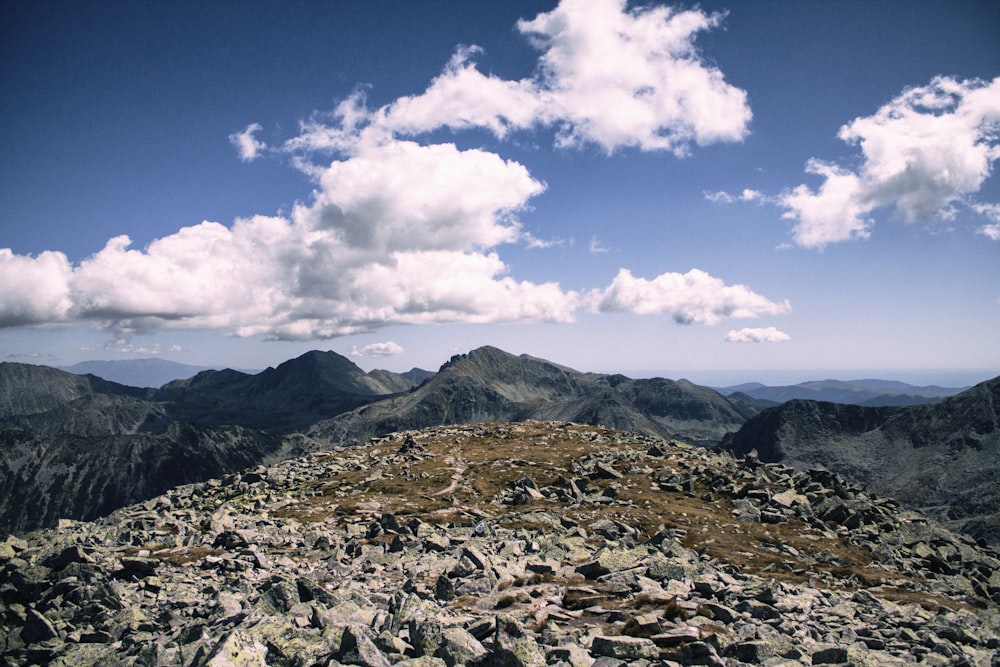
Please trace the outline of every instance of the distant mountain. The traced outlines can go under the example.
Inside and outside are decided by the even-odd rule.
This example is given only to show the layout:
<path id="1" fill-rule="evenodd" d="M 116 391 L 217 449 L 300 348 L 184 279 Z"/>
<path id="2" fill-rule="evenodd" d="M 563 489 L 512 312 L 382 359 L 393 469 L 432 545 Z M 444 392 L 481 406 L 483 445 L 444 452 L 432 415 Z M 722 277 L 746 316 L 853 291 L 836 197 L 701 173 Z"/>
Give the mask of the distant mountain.
<path id="1" fill-rule="evenodd" d="M 787 386 L 767 386 L 757 382 L 719 388 L 718 391 L 724 395 L 730 395 L 738 392 L 757 399 L 781 403 L 792 400 L 800 399 L 869 406 L 898 406 L 927 404 L 956 394 L 967 388 L 951 388 L 936 386 L 916 386 L 897 381 L 870 379 L 844 381 L 834 380 L 811 381 Z"/>
<path id="2" fill-rule="evenodd" d="M 756 448 L 762 461 L 782 462 L 799 468 L 820 465 L 868 486 L 876 493 L 892 496 L 909 505 L 923 510 L 978 538 L 1000 545 L 1000 378 L 994 379 L 929 405 L 897 407 L 870 407 L 801 400 L 793 400 L 767 410 L 748 420 L 739 431 L 724 440 L 723 446 L 740 456 Z"/>
<path id="3" fill-rule="evenodd" d="M 127 360 L 85 361 L 59 369 L 74 374 L 91 374 L 110 381 L 134 387 L 149 387 L 156 388 L 174 380 L 191 377 L 200 372 L 211 369 L 207 367 L 184 364 L 157 358 L 144 358 Z"/>
<path id="4" fill-rule="evenodd" d="M 684 381 L 657 379 L 632 380 L 624 376 L 585 373 L 526 355 L 516 356 L 492 347 L 483 347 L 464 355 L 455 356 L 421 386 L 401 395 L 377 401 L 317 424 L 309 434 L 333 442 L 362 442 L 371 437 L 402 430 L 438 425 L 497 421 L 558 420 L 601 425 L 647 434 L 674 437 L 698 444 L 717 444 L 724 434 L 736 430 L 748 418 L 764 407 L 751 398 L 727 398 L 710 389 Z"/>
<path id="5" fill-rule="evenodd" d="M 396 382 L 386 382 L 366 373 L 345 357 L 333 352 L 312 351 L 255 375 L 230 370 L 201 372 L 194 377 L 169 383 L 154 393 L 153 400 L 170 403 L 171 414 L 185 421 L 213 425 L 237 424 L 273 433 L 286 433 L 307 428 L 315 423 L 399 391 Z"/>
<path id="6" fill-rule="evenodd" d="M 403 373 L 396 373 L 389 371 L 376 369 L 369 372 L 368 375 L 379 382 L 382 386 L 395 392 L 402 392 L 413 388 L 419 385 L 426 380 L 434 376 L 435 372 L 414 368 Z"/>

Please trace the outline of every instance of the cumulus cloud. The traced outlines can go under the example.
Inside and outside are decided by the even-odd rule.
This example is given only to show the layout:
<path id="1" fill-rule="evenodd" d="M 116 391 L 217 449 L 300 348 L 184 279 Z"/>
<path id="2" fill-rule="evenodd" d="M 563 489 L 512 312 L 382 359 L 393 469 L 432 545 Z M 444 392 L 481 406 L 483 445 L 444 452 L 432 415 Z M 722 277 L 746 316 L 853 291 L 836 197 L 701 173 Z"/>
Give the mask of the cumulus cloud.
<path id="1" fill-rule="evenodd" d="M 716 324 L 726 317 L 747 318 L 788 313 L 792 308 L 787 301 L 776 303 L 754 292 L 744 285 L 726 285 L 722 280 L 695 268 L 685 274 L 664 273 L 651 280 L 635 277 L 628 269 L 621 269 L 608 288 L 590 293 L 592 308 L 595 312 L 625 312 L 637 314 L 668 314 L 680 324 Z"/>
<path id="2" fill-rule="evenodd" d="M 969 196 L 979 191 L 1000 154 L 1000 79 L 959 81 L 949 77 L 936 77 L 926 86 L 910 88 L 878 110 L 874 115 L 855 119 L 840 129 L 838 138 L 861 149 L 860 165 L 852 169 L 815 159 L 808 161 L 807 171 L 824 179 L 818 190 L 802 184 L 779 197 L 779 204 L 786 209 L 784 217 L 795 222 L 792 234 L 799 246 L 822 247 L 829 243 L 869 237 L 873 221 L 869 214 L 881 207 L 893 207 L 898 217 L 908 223 L 954 219 L 959 205 L 968 204 Z"/>
<path id="3" fill-rule="evenodd" d="M 237 149 L 240 159 L 246 162 L 252 161 L 258 157 L 262 151 L 266 148 L 266 144 L 255 138 L 255 134 L 263 129 L 259 123 L 252 123 L 244 131 L 230 135 L 229 140 Z"/>
<path id="4" fill-rule="evenodd" d="M 744 91 L 725 82 L 722 72 L 707 63 L 693 46 L 697 33 L 720 26 L 724 14 L 706 14 L 698 9 L 678 11 L 668 7 L 626 8 L 626 0 L 564 0 L 555 10 L 518 23 L 518 27 L 542 52 L 537 86 L 545 103 L 541 108 L 540 119 L 559 128 L 558 144 L 569 147 L 594 142 L 609 152 L 620 146 L 633 146 L 646 150 L 668 150 L 680 155 L 687 153 L 691 144 L 703 145 L 720 141 L 739 141 L 746 135 L 751 115 Z"/>
<path id="5" fill-rule="evenodd" d="M 353 356 L 361 356 L 375 358 L 380 358 L 399 355 L 404 353 L 404 348 L 400 345 L 392 341 L 385 341 L 387 342 L 374 343 L 367 345 L 360 349 L 353 347 L 351 354 Z"/>
<path id="6" fill-rule="evenodd" d="M 623 270 L 609 288 L 587 295 L 562 289 L 557 282 L 536 283 L 512 277 L 497 248 L 516 241 L 535 248 L 557 244 L 539 240 L 523 228 L 518 216 L 546 187 L 522 165 L 482 149 L 461 150 L 451 143 L 420 143 L 421 135 L 439 129 L 486 129 L 501 139 L 513 132 L 539 127 L 553 128 L 560 147 L 595 145 L 608 152 L 624 147 L 687 154 L 694 145 L 743 139 L 751 116 L 745 92 L 726 83 L 721 72 L 702 57 L 693 43 L 699 33 L 719 27 L 724 15 L 661 7 L 628 9 L 625 0 L 564 0 L 557 8 L 516 26 L 541 52 L 536 70 L 529 78 L 512 81 L 480 72 L 476 65 L 478 47 L 462 46 L 423 92 L 370 110 L 362 87 L 325 114 L 313 114 L 294 137 L 272 147 L 257 138 L 263 127 L 256 122 L 229 137 L 243 161 L 281 152 L 315 181 L 314 192 L 287 215 L 240 218 L 229 226 L 205 220 L 135 249 L 127 235 L 108 239 L 103 249 L 73 267 L 61 253 L 49 252 L 32 258 L 0 250 L 0 327 L 88 321 L 123 334 L 163 328 L 196 328 L 282 340 L 321 339 L 375 330 L 388 325 L 452 322 L 572 321 L 581 304 L 592 303 L 596 311 L 667 312 L 680 322 L 716 323 L 721 317 L 745 317 L 788 310 L 741 286 L 729 286 L 703 272 L 664 274 L 648 282 Z M 590 252 L 607 252 L 594 237 Z"/>
<path id="7" fill-rule="evenodd" d="M 285 151 L 346 150 L 359 143 L 383 140 L 388 136 L 415 136 L 446 127 L 455 130 L 482 128 L 502 139 L 514 131 L 542 127 L 556 128 L 556 145 L 569 148 L 595 144 L 609 153 L 628 146 L 646 151 L 665 150 L 683 157 L 695 146 L 744 139 L 752 116 L 745 91 L 726 82 L 723 73 L 700 54 L 694 43 L 699 33 L 719 27 L 726 15 L 693 9 L 680 11 L 668 7 L 626 8 L 626 0 L 564 0 L 552 11 L 518 23 L 517 27 L 541 53 L 533 76 L 512 81 L 478 71 L 475 58 L 483 51 L 477 46 L 460 46 L 442 71 L 421 94 L 402 97 L 376 110 L 367 110 L 361 90 L 337 106 L 327 118 L 316 117 L 304 125 L 302 134 L 286 143 Z M 237 136 L 241 154 L 256 154 L 252 126 Z"/>
<path id="8" fill-rule="evenodd" d="M 36 257 L 16 255 L 9 249 L 0 248 L 0 327 L 8 327 L 57 322 L 64 320 L 72 304 L 69 292 L 69 285 L 72 269 L 67 257 L 61 252 L 46 251 Z"/>
<path id="9" fill-rule="evenodd" d="M 520 227 L 515 212 L 544 188 L 520 165 L 479 150 L 460 151 L 451 144 L 426 146 L 399 141 L 367 148 L 348 160 L 332 162 L 320 177 L 312 203 L 298 205 L 288 217 L 257 216 L 236 221 L 231 228 L 210 221 L 184 228 L 139 250 L 124 236 L 112 238 L 103 249 L 71 271 L 67 262 L 60 285 L 66 298 L 59 316 L 100 322 L 119 331 L 136 331 L 165 327 L 224 329 L 238 335 L 285 339 L 328 338 L 400 323 L 521 321 L 530 320 L 571 321 L 578 297 L 553 283 L 539 284 L 514 280 L 492 247 L 517 239 Z M 12 307 L 10 317 L 25 317 Z M 46 320 L 40 313 L 27 321 Z M 24 303 L 42 304 L 24 296 Z"/>
<path id="10" fill-rule="evenodd" d="M 764 328 L 745 328 L 738 330 L 730 330 L 725 337 L 725 342 L 746 343 L 777 342 L 782 342 L 790 340 L 790 336 L 774 327 L 768 327 Z"/>

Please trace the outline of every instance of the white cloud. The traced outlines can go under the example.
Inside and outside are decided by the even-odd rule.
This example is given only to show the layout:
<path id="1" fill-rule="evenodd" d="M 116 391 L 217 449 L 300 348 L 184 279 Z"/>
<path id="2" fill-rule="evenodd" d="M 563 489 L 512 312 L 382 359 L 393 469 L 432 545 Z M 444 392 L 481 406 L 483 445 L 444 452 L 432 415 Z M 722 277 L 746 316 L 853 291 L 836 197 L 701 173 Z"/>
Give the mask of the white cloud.
<path id="1" fill-rule="evenodd" d="M 775 303 L 741 285 L 729 285 L 701 270 L 693 269 L 686 274 L 664 273 L 651 280 L 634 277 L 628 269 L 620 269 L 610 286 L 602 291 L 597 289 L 590 295 L 594 312 L 626 312 L 638 314 L 669 314 L 680 324 L 696 323 L 710 325 L 717 324 L 723 317 L 746 318 L 787 313 L 792 308 L 788 302 Z"/>
<path id="2" fill-rule="evenodd" d="M 512 215 L 546 187 L 533 179 L 525 167 L 489 152 L 478 150 L 459 151 L 453 144 L 422 145 L 406 141 L 392 141 L 383 144 L 363 147 L 350 159 L 332 162 L 319 178 L 321 188 L 310 206 L 299 206 L 293 214 L 311 228 L 331 232 L 344 244 L 356 250 L 380 254 L 401 250 L 468 250 L 517 241 L 520 226 Z"/>
<path id="3" fill-rule="evenodd" d="M 861 149 L 860 167 L 851 169 L 811 159 L 806 170 L 825 178 L 818 192 L 803 184 L 779 197 L 779 204 L 787 209 L 784 217 L 795 221 L 793 236 L 799 245 L 818 248 L 830 243 L 869 236 L 873 220 L 867 216 L 877 208 L 893 206 L 901 219 L 907 223 L 954 219 L 957 207 L 981 188 L 1000 152 L 1000 77 L 988 82 L 977 80 L 959 81 L 946 77 L 936 77 L 927 86 L 910 88 L 878 110 L 873 116 L 857 118 L 840 129 L 838 138 Z"/>
<path id="4" fill-rule="evenodd" d="M 704 191 L 703 195 L 705 199 L 713 203 L 720 204 L 730 204 L 735 202 L 736 198 L 730 194 L 724 191 L 718 191 L 714 192 Z"/>
<path id="5" fill-rule="evenodd" d="M 991 223 L 983 226 L 979 229 L 979 233 L 995 241 L 1000 240 L 1000 204 L 977 204 L 972 207 L 975 212 L 986 217 L 992 221 Z"/>
<path id="6" fill-rule="evenodd" d="M 978 232 L 995 241 L 1000 241 L 1000 223 L 994 223 L 992 224 L 984 225 Z"/>
<path id="7" fill-rule="evenodd" d="M 737 201 L 765 203 L 773 200 L 758 190 L 750 189 L 745 189 L 738 195 L 733 195 L 725 191 L 721 191 L 711 192 L 707 191 L 703 192 L 704 199 L 716 204 L 731 204 Z"/>
<path id="8" fill-rule="evenodd" d="M 474 59 L 482 50 L 475 46 L 460 46 L 439 76 L 420 95 L 404 96 L 376 110 L 367 110 L 362 91 L 341 102 L 328 117 L 317 116 L 303 125 L 301 135 L 285 143 L 284 150 L 294 153 L 321 150 L 351 151 L 359 144 L 384 141 L 393 136 L 416 136 L 444 127 L 459 130 L 482 127 L 502 139 L 513 131 L 542 127 L 555 127 L 559 147 L 579 147 L 594 143 L 610 153 L 621 147 L 670 151 L 680 156 L 689 153 L 692 146 L 744 139 L 752 116 L 745 91 L 726 83 L 722 72 L 705 60 L 693 44 L 699 33 L 719 27 L 725 15 L 705 13 L 698 9 L 679 11 L 666 7 L 627 9 L 625 0 L 563 0 L 555 10 L 518 23 L 517 27 L 542 52 L 532 77 L 510 81 L 478 71 Z M 251 127 L 233 141 L 250 147 L 243 154 L 257 154 Z"/>
<path id="9" fill-rule="evenodd" d="M 378 124 L 396 133 L 416 135 L 442 127 L 457 129 L 486 128 L 502 139 L 512 129 L 528 129 L 540 120 L 543 101 L 533 81 L 508 81 L 482 74 L 476 68 L 472 58 L 482 51 L 477 47 L 460 47 L 444 70 L 421 95 L 400 98 L 379 112 Z"/>
<path id="10" fill-rule="evenodd" d="M 266 149 L 266 144 L 255 138 L 255 134 L 263 129 L 259 123 L 252 123 L 244 131 L 230 135 L 229 140 L 237 149 L 241 160 L 245 162 L 250 162 L 257 158 L 262 151 Z"/>
<path id="11" fill-rule="evenodd" d="M 66 256 L 60 252 L 46 251 L 36 257 L 16 255 L 9 249 L 0 248 L 0 328 L 5 327 L 29 325 L 62 321 L 71 307 L 69 285 L 72 269 Z"/>
<path id="12" fill-rule="evenodd" d="M 537 70 L 531 78 L 512 82 L 479 72 L 474 63 L 477 47 L 462 47 L 422 94 L 401 98 L 372 112 L 361 87 L 327 114 L 315 114 L 277 149 L 256 138 L 262 127 L 255 123 L 229 137 L 244 162 L 268 152 L 283 152 L 316 182 L 311 200 L 297 204 L 289 216 L 256 216 L 237 220 L 229 227 L 210 221 L 180 229 L 137 250 L 126 235 L 110 239 L 102 250 L 72 267 L 62 253 L 44 253 L 35 259 L 0 250 L 0 327 L 86 321 L 124 334 L 162 328 L 195 328 L 276 339 L 319 339 L 378 329 L 387 325 L 450 322 L 572 321 L 582 302 L 594 302 L 594 309 L 670 313 L 677 321 L 712 323 L 725 316 L 742 317 L 788 310 L 740 286 L 728 286 L 700 271 L 637 280 L 625 269 L 608 289 L 586 297 L 556 284 L 518 281 L 495 250 L 505 243 L 524 242 L 529 248 L 550 246 L 523 229 L 517 215 L 546 187 L 522 165 L 485 150 L 459 150 L 454 144 L 420 144 L 413 138 L 439 128 L 485 128 L 501 138 L 514 131 L 543 126 L 555 128 L 560 146 L 598 145 L 609 153 L 622 146 L 686 154 L 695 145 L 743 139 L 751 116 L 744 91 L 726 84 L 721 72 L 704 60 L 693 45 L 696 35 L 720 25 L 723 15 L 663 8 L 627 9 L 624 0 L 565 0 L 556 9 L 517 26 L 542 51 Z M 608 252 L 594 236 L 589 247 L 591 253 Z"/>
<path id="13" fill-rule="evenodd" d="M 404 348 L 400 345 L 392 341 L 385 341 L 387 342 L 373 343 L 365 346 L 359 350 L 356 346 L 352 348 L 351 356 L 360 356 L 376 358 L 380 358 L 399 355 L 404 353 Z"/>
<path id="14" fill-rule="evenodd" d="M 604 254 L 610 252 L 610 248 L 602 245 L 597 236 L 592 236 L 588 246 L 588 250 L 590 254 Z"/>
<path id="15" fill-rule="evenodd" d="M 789 335 L 773 327 L 768 327 L 764 328 L 745 328 L 738 330 L 729 331 L 725 337 L 725 342 L 746 343 L 777 342 L 784 342 L 792 339 Z"/>
<path id="16" fill-rule="evenodd" d="M 518 23 L 518 28 L 541 50 L 539 83 L 542 121 L 559 127 L 559 145 L 570 146 L 594 143 L 610 152 L 619 147 L 634 146 L 644 150 L 668 150 L 680 155 L 686 154 L 692 144 L 702 145 L 723 141 L 739 141 L 746 135 L 751 115 L 744 91 L 726 83 L 721 71 L 705 62 L 693 44 L 697 33 L 720 26 L 724 14 L 705 15 L 700 9 L 678 11 L 668 7 L 626 8 L 626 0 L 563 0 L 555 10 Z"/>
<path id="17" fill-rule="evenodd" d="M 544 249 L 552 247 L 562 246 L 566 244 L 565 239 L 557 239 L 549 240 L 541 239 L 536 237 L 528 231 L 522 231 L 520 237 L 529 249 Z"/>
<path id="18" fill-rule="evenodd" d="M 563 291 L 556 283 L 536 284 L 507 277 L 507 266 L 491 248 L 519 239 L 520 225 L 514 214 L 544 188 L 520 165 L 479 150 L 460 151 L 452 145 L 425 146 L 398 141 L 363 147 L 356 156 L 331 163 L 321 175 L 312 203 L 298 205 L 289 218 L 260 216 L 237 220 L 230 228 L 214 222 L 202 222 L 134 250 L 127 235 L 110 239 L 102 250 L 73 268 L 61 253 L 46 253 L 36 259 L 0 252 L 0 271 L 11 272 L 4 288 L 0 323 L 9 326 L 66 321 L 91 321 L 124 333 L 170 327 L 216 329 L 239 335 L 283 339 L 316 339 L 372 330 L 389 324 L 438 322 L 571 321 L 578 305 L 577 294 Z"/>

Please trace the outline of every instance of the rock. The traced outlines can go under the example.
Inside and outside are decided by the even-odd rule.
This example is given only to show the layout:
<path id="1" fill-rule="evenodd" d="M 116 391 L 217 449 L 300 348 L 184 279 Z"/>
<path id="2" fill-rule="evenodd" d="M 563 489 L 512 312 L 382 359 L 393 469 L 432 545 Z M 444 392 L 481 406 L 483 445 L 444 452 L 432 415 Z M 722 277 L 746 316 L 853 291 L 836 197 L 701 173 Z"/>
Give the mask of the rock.
<path id="1" fill-rule="evenodd" d="M 359 665 L 363 667 L 389 667 L 390 663 L 377 647 L 366 627 L 359 625 L 351 625 L 344 629 L 336 656 L 340 662 L 350 665 Z"/>
<path id="2" fill-rule="evenodd" d="M 657 646 L 651 639 L 645 638 L 622 636 L 615 637 L 595 636 L 591 646 L 591 653 L 598 656 L 604 656 L 629 661 L 641 659 L 656 659 L 659 655 L 659 650 Z"/>
<path id="3" fill-rule="evenodd" d="M 564 645 L 548 650 L 547 657 L 550 663 L 554 661 L 565 663 L 571 667 L 592 667 L 595 661 L 585 649 L 577 645 Z"/>
<path id="4" fill-rule="evenodd" d="M 486 649 L 471 633 L 460 627 L 450 627 L 444 629 L 441 634 L 441 642 L 434 656 L 442 658 L 448 667 L 453 667 L 457 665 L 474 665 L 486 657 L 488 653 Z"/>
<path id="5" fill-rule="evenodd" d="M 1000 648 L 999 553 L 957 536 L 927 518 L 866 494 L 836 476 L 756 462 L 752 465 L 717 452 L 656 440 L 661 456 L 649 457 L 650 439 L 596 427 L 524 423 L 443 427 L 418 433 L 421 455 L 397 453 L 402 436 L 303 457 L 257 471 L 261 479 L 249 485 L 242 476 L 182 488 L 94 523 L 75 523 L 5 541 L 0 557 L 0 664 L 112 664 L 203 667 L 209 660 L 281 665 L 396 664 L 435 667 L 463 664 L 595 667 L 701 664 L 807 664 L 846 657 L 845 665 L 988 664 Z M 467 466 L 452 499 L 428 495 L 425 480 L 449 456 Z M 858 523 L 826 524 L 814 514 L 822 504 L 852 511 Z M 534 487 L 546 498 L 533 506 L 505 504 L 510 492 Z M 765 510 L 750 524 L 732 516 L 730 502 Z M 623 477 L 607 480 L 596 474 L 598 463 L 613 467 Z M 583 501 L 569 492 L 571 478 L 585 494 Z M 499 481 L 498 466 L 510 467 L 509 483 Z M 762 523 L 764 511 L 781 517 L 779 524 Z"/>
<path id="6" fill-rule="evenodd" d="M 847 648 L 835 646 L 833 647 L 826 647 L 812 652 L 811 659 L 813 665 L 828 664 L 838 664 L 847 662 L 848 658 L 848 653 Z"/>
<path id="7" fill-rule="evenodd" d="M 418 621 L 411 621 L 409 625 L 409 637 L 416 656 L 434 656 L 443 642 L 443 629 L 441 623 L 435 619 L 425 619 Z"/>
<path id="8" fill-rule="evenodd" d="M 47 617 L 33 608 L 29 607 L 25 613 L 25 621 L 20 633 L 20 640 L 29 645 L 39 643 L 58 638 L 58 633 Z"/>
<path id="9" fill-rule="evenodd" d="M 267 647 L 243 631 L 234 630 L 223 637 L 214 648 L 204 663 L 205 667 L 267 667 Z"/>
<path id="10" fill-rule="evenodd" d="M 513 617 L 502 615 L 497 617 L 497 625 L 494 640 L 494 648 L 486 662 L 492 667 L 544 667 L 546 663 L 545 655 L 535 639 Z"/>

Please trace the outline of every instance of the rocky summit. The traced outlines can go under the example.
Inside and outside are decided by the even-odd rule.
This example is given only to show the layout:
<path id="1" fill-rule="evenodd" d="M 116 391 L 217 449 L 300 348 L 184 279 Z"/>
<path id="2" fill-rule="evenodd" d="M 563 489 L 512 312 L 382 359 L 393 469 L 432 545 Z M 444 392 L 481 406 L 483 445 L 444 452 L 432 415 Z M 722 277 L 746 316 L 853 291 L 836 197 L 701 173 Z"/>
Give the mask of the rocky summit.
<path id="1" fill-rule="evenodd" d="M 379 437 L 360 447 L 334 449 L 184 487 L 89 523 L 71 522 L 0 542 L 0 661 L 6 665 L 290 666 L 337 665 L 616 667 L 620 665 L 1000 665 L 1000 553 L 819 469 L 800 470 L 654 437 L 564 422 L 525 422 L 436 427 Z"/>

